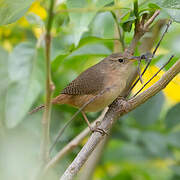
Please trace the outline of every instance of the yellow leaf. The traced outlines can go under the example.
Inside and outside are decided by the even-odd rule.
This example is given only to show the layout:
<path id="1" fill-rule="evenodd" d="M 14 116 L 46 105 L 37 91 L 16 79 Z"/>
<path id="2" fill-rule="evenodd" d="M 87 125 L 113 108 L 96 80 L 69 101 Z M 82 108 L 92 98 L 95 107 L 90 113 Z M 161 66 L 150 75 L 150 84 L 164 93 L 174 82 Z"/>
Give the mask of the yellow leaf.
<path id="1" fill-rule="evenodd" d="M 170 166 L 174 164 L 174 161 L 171 159 L 162 159 L 164 160 L 160 159 L 156 159 L 154 162 L 154 165 L 158 168 L 162 169 L 166 169 Z"/>
<path id="2" fill-rule="evenodd" d="M 35 1 L 37 2 L 34 2 L 31 6 L 29 10 L 29 12 L 33 13 L 37 15 L 42 19 L 45 19 L 47 16 L 46 10 L 41 6 L 39 2 Z"/>
<path id="3" fill-rule="evenodd" d="M 42 20 L 46 18 L 47 16 L 46 10 L 40 5 L 40 2 L 36 1 L 33 3 L 32 4 L 27 13 L 33 13 L 39 16 Z M 26 27 L 30 24 L 29 23 L 24 16 L 18 20 L 18 22 L 21 26 Z"/>
<path id="4" fill-rule="evenodd" d="M 28 27 L 29 26 L 29 22 L 27 21 L 25 17 L 21 17 L 18 21 L 19 24 L 23 27 Z"/>
<path id="5" fill-rule="evenodd" d="M 8 37 L 11 33 L 11 29 L 5 29 L 7 30 L 3 32 L 5 33 L 3 33 L 5 37 Z"/>
<path id="6" fill-rule="evenodd" d="M 157 50 L 156 55 L 164 55 L 170 52 L 168 51 L 170 50 L 165 49 L 161 47 L 160 46 Z"/>
<path id="7" fill-rule="evenodd" d="M 174 104 L 180 102 L 180 77 L 178 74 L 168 85 L 163 91 L 168 101 L 172 104 Z"/>
<path id="8" fill-rule="evenodd" d="M 12 26 L 14 25 L 10 24 L 9 25 L 0 27 L 0 37 L 5 37 L 6 38 L 10 36 L 12 31 Z"/>
<path id="9" fill-rule="evenodd" d="M 4 42 L 3 40 L 3 46 L 6 50 L 10 52 L 12 49 L 12 45 L 9 40 L 5 40 Z"/>
<path id="10" fill-rule="evenodd" d="M 159 69 L 155 66 L 150 66 L 146 72 L 143 76 L 143 81 L 144 83 L 148 81 L 158 70 Z M 144 87 L 143 91 L 147 89 L 151 86 L 160 79 L 159 78 L 160 75 L 161 77 L 162 73 L 161 71 L 159 75 L 158 77 L 157 75 L 151 82 L 147 84 L 145 88 Z M 137 92 L 142 86 L 142 85 L 139 81 L 133 90 L 133 93 Z"/>
<path id="11" fill-rule="evenodd" d="M 43 28 L 37 27 L 33 28 L 32 31 L 33 31 L 35 36 L 36 36 L 37 39 L 40 37 L 43 32 Z"/>

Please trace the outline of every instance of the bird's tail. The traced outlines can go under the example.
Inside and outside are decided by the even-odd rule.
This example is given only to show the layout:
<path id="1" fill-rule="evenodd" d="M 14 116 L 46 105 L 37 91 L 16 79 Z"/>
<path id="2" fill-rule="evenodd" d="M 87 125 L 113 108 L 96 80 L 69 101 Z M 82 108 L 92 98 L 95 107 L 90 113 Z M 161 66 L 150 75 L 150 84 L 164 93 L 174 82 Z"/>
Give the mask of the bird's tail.
<path id="1" fill-rule="evenodd" d="M 41 105 L 37 107 L 36 108 L 29 112 L 29 114 L 32 114 L 44 108 L 45 106 L 46 105 Z"/>
<path id="2" fill-rule="evenodd" d="M 67 95 L 65 94 L 60 94 L 60 95 L 54 98 L 53 98 L 51 102 L 53 103 L 51 104 L 62 104 L 66 103 L 67 99 Z M 45 105 L 41 105 L 37 107 L 36 108 L 29 112 L 29 114 L 33 114 L 33 113 L 37 112 L 42 109 L 45 108 Z"/>

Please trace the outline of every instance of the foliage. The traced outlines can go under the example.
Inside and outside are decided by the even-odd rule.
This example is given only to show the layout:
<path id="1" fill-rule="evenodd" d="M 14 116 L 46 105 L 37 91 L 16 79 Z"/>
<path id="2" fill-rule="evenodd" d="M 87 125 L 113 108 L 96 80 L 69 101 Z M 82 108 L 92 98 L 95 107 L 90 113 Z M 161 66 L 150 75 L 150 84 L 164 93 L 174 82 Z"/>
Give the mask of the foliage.
<path id="1" fill-rule="evenodd" d="M 46 0 L 28 0 L 24 1 L 20 0 L 0 0 L 0 26 L 0 50 L 0 142 L 1 146 L 0 155 L 0 179 L 16 179 L 20 180 L 29 177 L 34 177 L 37 173 L 39 165 L 39 157 L 41 138 L 41 125 L 42 111 L 31 116 L 27 113 L 34 107 L 44 103 L 45 91 L 45 85 L 44 38 L 48 4 Z M 56 87 L 54 92 L 54 96 L 58 95 L 63 88 L 81 72 L 110 54 L 114 51 L 115 26 L 117 25 L 111 11 L 115 12 L 119 11 L 119 19 L 118 24 L 123 36 L 122 39 L 126 45 L 131 41 L 133 35 L 134 23 L 137 19 L 147 13 L 152 14 L 156 9 L 161 9 L 161 14 L 158 21 L 169 18 L 172 18 L 174 22 L 163 40 L 151 66 L 143 78 L 145 82 L 149 79 L 170 56 L 171 54 L 175 54 L 173 61 L 164 71 L 168 69 L 172 64 L 180 58 L 180 38 L 179 34 L 180 28 L 180 4 L 178 0 L 143 0 L 139 1 L 138 13 L 134 13 L 132 0 L 115 1 L 111 0 L 67 0 L 62 2 L 57 1 L 55 9 L 55 17 L 52 32 L 51 61 L 52 75 L 52 79 Z M 137 180 L 176 179 L 180 178 L 179 169 L 180 152 L 179 154 L 180 142 L 180 76 L 177 76 L 162 92 L 155 96 L 149 101 L 132 112 L 120 119 L 113 129 L 112 136 L 105 150 L 102 158 L 95 171 L 94 179 L 120 179 L 125 180 L 132 179 Z M 75 109 L 65 105 L 60 106 L 53 106 L 52 110 L 51 133 L 52 142 L 61 127 L 75 113 Z M 53 156 L 58 151 L 82 130 L 86 125 L 79 114 L 73 122 L 66 130 L 61 140 L 56 147 Z M 79 149 L 77 148 L 67 156 L 50 172 L 49 179 L 59 179 L 59 173 L 62 173 Z M 156 37 L 155 43 L 164 29 L 159 28 L 147 33 L 145 38 L 149 38 Z M 88 117 L 91 121 L 97 118 L 100 113 L 89 113 Z M 148 85 L 150 86 L 162 76 L 163 71 Z M 135 92 L 142 86 L 139 82 L 133 92 Z M 135 55 L 139 55 L 142 51 L 138 48 Z M 144 44 L 142 39 L 141 43 L 145 46 L 148 42 Z M 159 32 L 155 37 L 154 32 Z"/>
<path id="2" fill-rule="evenodd" d="M 32 3 L 34 1 L 32 0 L 28 0 L 24 2 L 25 1 L 20 0 L 16 0 L 12 1 L 8 0 L 4 1 L 6 0 L 1 0 L 0 3 L 0 25 L 3 25 L 11 23 L 15 21 L 24 15 L 24 14 L 28 9 Z"/>

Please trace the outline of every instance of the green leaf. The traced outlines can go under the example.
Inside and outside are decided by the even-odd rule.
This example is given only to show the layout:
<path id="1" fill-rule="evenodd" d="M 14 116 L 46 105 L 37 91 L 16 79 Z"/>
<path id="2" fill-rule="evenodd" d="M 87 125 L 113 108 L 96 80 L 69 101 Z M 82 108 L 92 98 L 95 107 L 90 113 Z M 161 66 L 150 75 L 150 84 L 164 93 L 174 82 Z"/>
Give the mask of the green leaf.
<path id="1" fill-rule="evenodd" d="M 52 39 L 51 52 L 51 59 L 54 59 L 58 56 L 64 54 L 62 55 L 66 54 L 69 54 L 71 51 L 73 40 L 72 35 L 63 36 L 62 34 L 62 36 L 58 36 Z"/>
<path id="2" fill-rule="evenodd" d="M 177 104 L 170 109 L 167 114 L 165 119 L 166 127 L 168 128 L 172 128 L 179 124 L 180 124 L 180 103 Z"/>
<path id="3" fill-rule="evenodd" d="M 38 53 L 32 44 L 28 43 L 22 43 L 20 44 L 14 48 L 13 52 L 10 54 L 8 62 L 8 72 L 10 80 L 10 84 L 8 88 L 6 100 L 6 118 L 5 120 L 7 127 L 11 128 L 17 125 L 25 116 L 29 110 L 35 100 L 39 94 L 42 90 L 44 79 L 44 75 L 43 71 L 44 67 L 44 61 L 42 57 L 43 56 L 40 52 Z"/>
<path id="4" fill-rule="evenodd" d="M 5 90 L 6 92 L 6 90 L 8 86 L 8 70 L 7 65 L 8 67 L 8 60 L 7 62 L 8 57 L 8 53 L 2 48 L 0 46 L 0 80 L 1 78 L 0 83 L 0 95 L 2 95 Z"/>
<path id="5" fill-rule="evenodd" d="M 104 38 L 114 38 L 114 19 L 111 13 L 109 12 L 101 12 L 103 13 L 98 13 L 96 16 L 96 17 L 93 21 L 91 25 L 91 29 L 92 35 L 93 36 Z M 111 42 L 113 42 L 112 40 Z"/>
<path id="6" fill-rule="evenodd" d="M 132 25 L 134 21 L 136 18 L 136 17 L 132 11 L 131 11 L 125 15 L 122 19 L 120 24 L 122 24 L 122 27 L 125 32 L 130 32 L 132 27 Z"/>
<path id="7" fill-rule="evenodd" d="M 161 7 L 163 11 L 164 11 L 175 21 L 179 23 L 180 23 L 180 1 L 178 0 L 155 0 L 155 4 L 156 4 Z"/>
<path id="8" fill-rule="evenodd" d="M 180 148 L 180 131 L 176 132 L 173 132 L 168 134 L 167 136 L 167 140 L 169 144 L 170 145 L 175 147 Z"/>
<path id="9" fill-rule="evenodd" d="M 152 9 L 159 9 L 160 8 L 157 4 L 153 3 L 149 3 L 148 6 Z"/>
<path id="10" fill-rule="evenodd" d="M 147 150 L 150 154 L 154 156 L 163 157 L 167 156 L 169 151 L 168 150 L 167 142 L 165 136 L 164 136 L 161 134 L 157 132 L 144 132 L 143 134 L 142 132 L 141 140 L 140 140 L 145 146 Z"/>
<path id="11" fill-rule="evenodd" d="M 107 47 L 102 44 L 98 43 L 94 43 L 92 42 L 97 42 L 92 39 L 92 41 L 87 44 L 83 42 L 80 45 L 80 46 L 71 53 L 63 54 L 61 54 L 54 59 L 52 63 L 52 67 L 53 71 L 57 71 L 57 70 L 59 67 L 64 61 L 64 60 L 69 61 L 69 59 L 74 60 L 76 56 L 79 60 L 78 67 L 82 59 L 84 62 L 84 59 L 88 59 L 88 57 L 93 56 L 106 56 L 112 53 Z M 75 67 L 75 61 L 71 62 L 70 63 L 71 67 L 72 65 L 73 62 Z"/>
<path id="12" fill-rule="evenodd" d="M 180 176 L 180 166 L 178 165 L 175 165 L 171 166 L 171 168 L 178 177 L 179 180 Z M 175 178 L 173 179 L 175 180 Z"/>
<path id="13" fill-rule="evenodd" d="M 178 0 L 156 0 L 156 3 L 161 7 L 165 8 L 180 9 L 180 1 Z"/>
<path id="14" fill-rule="evenodd" d="M 111 53 L 112 53 L 109 49 L 102 44 L 88 44 L 86 45 L 81 47 L 75 51 L 72 52 L 69 57 L 83 55 L 107 55 Z"/>
<path id="15" fill-rule="evenodd" d="M 34 0 L 0 0 L 0 25 L 5 25 L 11 23 L 12 23 L 17 20 L 21 17 L 23 16 L 30 6 Z"/>
<path id="16" fill-rule="evenodd" d="M 114 130 L 112 136 L 113 138 L 117 138 L 125 141 L 129 141 L 135 143 L 137 143 L 139 139 L 140 135 L 141 137 L 141 132 L 137 129 L 125 126 L 124 127 L 122 123 L 120 126 L 121 127 L 116 130 L 118 132 L 114 132 Z"/>
<path id="17" fill-rule="evenodd" d="M 82 12 L 80 9 L 79 12 L 70 12 L 69 14 L 70 18 L 70 22 L 72 25 L 74 29 L 73 34 L 74 32 L 74 42 L 76 46 L 77 46 L 83 33 L 87 31 L 88 31 L 88 27 L 90 23 L 95 16 L 98 10 L 102 7 L 112 2 L 114 0 L 100 0 L 96 1 L 90 0 L 89 1 L 85 0 L 67 0 L 67 5 L 68 9 L 70 9 L 77 8 L 78 11 L 78 8 L 83 8 L 87 9 L 88 8 L 93 8 L 93 11 L 87 10 L 87 12 Z"/>
<path id="18" fill-rule="evenodd" d="M 163 8 L 163 10 L 165 10 L 170 17 L 175 21 L 179 23 L 180 23 L 180 10 L 178 9 L 173 9 Z"/>
<path id="19" fill-rule="evenodd" d="M 139 124 L 143 126 L 147 126 L 151 125 L 157 121 L 161 111 L 164 100 L 164 97 L 162 93 L 158 93 L 157 95 L 153 97 L 145 103 L 139 107 L 135 109 L 132 113 L 132 115 Z"/>
<path id="20" fill-rule="evenodd" d="M 8 60 L 8 54 L 4 49 L 0 47 L 0 100 L 1 98 L 0 103 L 0 127 L 3 124 L 4 118 L 5 101 L 5 98 L 8 86 L 9 81 L 8 74 L 8 63 L 7 58 Z"/>
<path id="21" fill-rule="evenodd" d="M 111 140 L 109 144 L 108 145 L 107 149 L 106 149 L 104 157 L 105 161 L 116 162 L 125 160 L 128 161 L 139 161 L 147 159 L 147 155 L 143 148 L 142 148 L 136 144 L 130 143 L 119 143 L 119 140 Z"/>
<path id="22" fill-rule="evenodd" d="M 33 13 L 28 13 L 30 14 L 26 15 L 26 19 L 27 19 L 29 23 L 40 26 L 41 27 L 45 26 L 44 25 L 44 23 L 41 18 L 37 15 Z"/>
<path id="23" fill-rule="evenodd" d="M 123 23 L 122 27 L 125 32 L 130 32 L 132 27 L 132 23 L 134 22 L 131 21 L 127 21 L 129 22 Z"/>
<path id="24" fill-rule="evenodd" d="M 120 23 L 121 24 L 131 21 L 134 21 L 136 18 L 136 16 L 135 16 L 133 11 L 126 11 L 128 12 L 124 13 L 124 15 L 121 20 Z"/>
<path id="25" fill-rule="evenodd" d="M 113 40 L 106 39 L 94 36 L 89 36 L 87 37 L 81 38 L 81 39 L 77 48 L 79 48 L 87 44 L 94 44 L 92 43 L 97 44 L 95 43 L 99 44 L 103 44 L 101 45 L 108 43 L 110 44 L 113 43 Z"/>

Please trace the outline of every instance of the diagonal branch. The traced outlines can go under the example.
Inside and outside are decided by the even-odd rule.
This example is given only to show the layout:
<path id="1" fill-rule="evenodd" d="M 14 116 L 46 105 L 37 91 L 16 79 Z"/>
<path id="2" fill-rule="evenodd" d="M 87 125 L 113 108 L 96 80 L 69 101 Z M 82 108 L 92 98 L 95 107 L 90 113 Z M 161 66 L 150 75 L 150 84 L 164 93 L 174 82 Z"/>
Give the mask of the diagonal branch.
<path id="1" fill-rule="evenodd" d="M 118 118 L 127 113 L 131 111 L 142 104 L 166 87 L 169 83 L 180 71 L 180 60 L 178 60 L 168 71 L 164 73 L 164 74 L 159 81 L 158 81 L 153 85 L 149 88 L 137 96 L 127 101 L 121 99 L 117 99 L 117 100 L 113 102 L 105 116 L 99 128 L 104 129 L 107 133 L 111 128 L 112 126 Z M 90 137 L 86 144 L 84 146 L 71 164 L 66 170 L 60 179 L 61 180 L 72 180 L 79 171 L 80 169 L 84 164 L 92 152 L 103 138 L 102 134 L 98 133 L 99 132 L 94 132 Z"/>
<path id="2" fill-rule="evenodd" d="M 90 131 L 89 127 L 88 127 L 85 129 L 78 135 L 67 144 L 62 150 L 58 152 L 56 156 L 51 159 L 47 164 L 44 169 L 43 174 L 47 174 L 45 173 L 51 168 L 56 165 L 56 163 L 60 161 L 64 156 L 70 152 L 81 143 L 84 138 L 88 135 Z M 101 114 L 91 125 L 92 127 L 96 126 L 97 123 L 101 122 L 101 121 L 105 115 L 105 112 L 106 114 L 108 108 L 105 108 L 103 112 Z"/>

